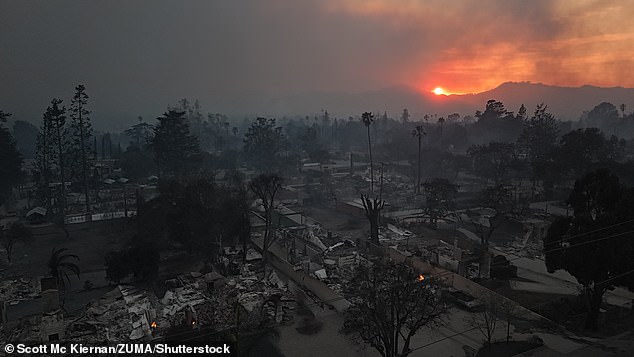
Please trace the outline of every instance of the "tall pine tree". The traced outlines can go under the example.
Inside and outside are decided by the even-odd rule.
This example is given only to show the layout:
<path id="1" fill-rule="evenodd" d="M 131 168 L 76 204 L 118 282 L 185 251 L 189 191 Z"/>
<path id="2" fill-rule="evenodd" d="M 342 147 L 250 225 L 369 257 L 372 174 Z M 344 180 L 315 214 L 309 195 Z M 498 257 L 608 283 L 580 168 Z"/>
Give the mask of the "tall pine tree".
<path id="1" fill-rule="evenodd" d="M 74 170 L 75 172 L 79 171 L 83 185 L 85 199 L 86 215 L 91 213 L 90 205 L 88 179 L 89 162 L 92 152 L 91 142 L 92 132 L 92 128 L 89 116 L 90 112 L 87 108 L 88 96 L 85 91 L 85 86 L 80 84 L 75 89 L 75 93 L 71 101 L 70 114 L 72 120 L 70 125 L 72 132 L 71 151 L 77 165 L 80 165 L 79 170 Z"/>
<path id="2" fill-rule="evenodd" d="M 196 136 L 190 134 L 189 126 L 186 119 L 185 112 L 170 109 L 157 119 L 159 123 L 154 129 L 154 137 L 151 143 L 160 171 L 170 174 L 177 175 L 185 174 L 192 166 L 191 164 L 197 162 L 200 158 L 200 152 L 198 140 Z"/>

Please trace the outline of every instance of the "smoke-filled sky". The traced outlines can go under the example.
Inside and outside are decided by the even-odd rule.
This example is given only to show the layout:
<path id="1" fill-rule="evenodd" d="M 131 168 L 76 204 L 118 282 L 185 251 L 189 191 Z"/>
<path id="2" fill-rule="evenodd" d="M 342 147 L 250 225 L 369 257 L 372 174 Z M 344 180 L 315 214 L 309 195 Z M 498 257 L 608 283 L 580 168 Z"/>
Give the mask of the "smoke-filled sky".
<path id="1" fill-rule="evenodd" d="M 239 103 L 241 98 L 311 92 L 361 92 L 397 85 L 407 85 L 424 92 L 440 86 L 453 93 L 481 92 L 508 81 L 528 81 L 567 86 L 591 85 L 634 87 L 634 1 L 576 0 L 488 1 L 404 0 L 370 0 L 112 1 L 60 1 L 0 0 L 0 107 L 35 123 L 51 97 L 69 98 L 77 82 L 86 84 L 97 117 L 106 121 L 105 116 L 134 118 L 140 114 L 159 113 L 182 97 L 199 98 L 207 110 L 222 111 L 224 103 Z"/>

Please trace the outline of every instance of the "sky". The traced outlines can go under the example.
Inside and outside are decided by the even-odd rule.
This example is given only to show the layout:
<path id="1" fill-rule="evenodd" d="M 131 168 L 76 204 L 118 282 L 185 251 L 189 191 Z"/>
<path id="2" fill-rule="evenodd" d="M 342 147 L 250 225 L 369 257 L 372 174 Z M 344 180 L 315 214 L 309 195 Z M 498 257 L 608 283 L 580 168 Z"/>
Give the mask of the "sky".
<path id="1" fill-rule="evenodd" d="M 509 81 L 528 81 L 564 86 L 592 85 L 634 87 L 634 1 L 578 0 L 476 0 L 319 0 L 163 1 L 62 1 L 0 0 L 0 108 L 26 120 L 37 122 L 52 97 L 70 98 L 76 84 L 85 83 L 95 115 L 101 122 L 132 122 L 137 115 L 158 115 L 169 105 L 184 97 L 199 98 L 207 111 L 250 111 L 249 104 L 255 98 L 317 92 L 362 92 L 400 85 L 412 87 L 424 94 L 439 86 L 449 93 L 474 93 L 487 90 Z"/>

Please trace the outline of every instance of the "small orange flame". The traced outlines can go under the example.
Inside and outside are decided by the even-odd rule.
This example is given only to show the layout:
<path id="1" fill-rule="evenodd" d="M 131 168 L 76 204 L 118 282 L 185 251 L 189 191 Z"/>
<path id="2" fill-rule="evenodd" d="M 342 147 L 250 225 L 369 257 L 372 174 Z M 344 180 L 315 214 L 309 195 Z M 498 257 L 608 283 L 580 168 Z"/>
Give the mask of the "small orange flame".
<path id="1" fill-rule="evenodd" d="M 153 329 L 157 328 L 157 324 L 154 320 L 152 323 L 151 321 L 150 327 Z"/>
<path id="2" fill-rule="evenodd" d="M 423 282 L 425 280 L 425 276 L 421 274 L 420 274 L 418 278 L 419 283 L 420 282 Z"/>

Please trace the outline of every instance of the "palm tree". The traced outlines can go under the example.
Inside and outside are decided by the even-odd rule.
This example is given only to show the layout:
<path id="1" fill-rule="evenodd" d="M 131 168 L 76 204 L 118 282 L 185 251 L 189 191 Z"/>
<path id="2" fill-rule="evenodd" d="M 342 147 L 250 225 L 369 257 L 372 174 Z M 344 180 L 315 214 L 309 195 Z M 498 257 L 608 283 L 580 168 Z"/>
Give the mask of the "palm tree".
<path id="1" fill-rule="evenodd" d="M 373 190 L 374 179 L 373 172 L 373 163 L 371 146 L 370 127 L 374 121 L 374 116 L 372 113 L 368 112 L 364 112 L 362 115 L 361 120 L 362 122 L 365 126 L 367 130 L 367 134 L 369 151 L 370 166 L 371 182 L 371 192 L 375 192 Z"/>
<path id="2" fill-rule="evenodd" d="M 80 267 L 73 261 L 79 261 L 79 257 L 77 255 L 65 253 L 69 250 L 66 248 L 53 248 L 48 264 L 49 271 L 52 277 L 56 279 L 59 290 L 64 291 L 70 284 L 70 274 L 75 274 L 79 280 L 80 277 Z"/>
<path id="3" fill-rule="evenodd" d="M 417 125 L 412 131 L 412 136 L 413 136 L 418 139 L 418 167 L 417 180 L 417 184 L 415 192 L 418 194 L 420 193 L 421 167 L 421 145 L 422 139 L 426 134 L 426 133 L 423 126 L 421 125 Z"/>

